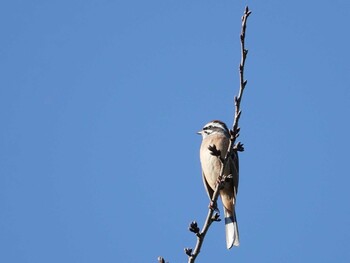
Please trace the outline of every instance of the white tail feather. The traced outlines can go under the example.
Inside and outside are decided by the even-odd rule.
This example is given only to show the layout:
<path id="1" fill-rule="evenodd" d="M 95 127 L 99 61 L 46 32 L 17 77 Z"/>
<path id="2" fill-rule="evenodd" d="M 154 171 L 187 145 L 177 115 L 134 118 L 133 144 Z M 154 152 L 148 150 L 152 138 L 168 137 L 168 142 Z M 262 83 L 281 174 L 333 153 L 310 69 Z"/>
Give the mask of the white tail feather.
<path id="1" fill-rule="evenodd" d="M 227 249 L 229 249 L 233 246 L 239 246 L 239 235 L 237 221 L 234 206 L 233 209 L 233 213 L 230 212 L 224 208 L 225 221 L 226 239 Z"/>

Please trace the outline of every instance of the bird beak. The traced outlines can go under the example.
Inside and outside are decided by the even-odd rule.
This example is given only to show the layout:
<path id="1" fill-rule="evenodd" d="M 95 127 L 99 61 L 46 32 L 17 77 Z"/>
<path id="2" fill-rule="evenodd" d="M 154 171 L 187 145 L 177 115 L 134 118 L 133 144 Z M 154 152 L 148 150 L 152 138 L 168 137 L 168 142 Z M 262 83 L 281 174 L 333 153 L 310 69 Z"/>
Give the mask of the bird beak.
<path id="1" fill-rule="evenodd" d="M 199 131 L 197 133 L 198 135 L 202 135 L 203 130 Z"/>

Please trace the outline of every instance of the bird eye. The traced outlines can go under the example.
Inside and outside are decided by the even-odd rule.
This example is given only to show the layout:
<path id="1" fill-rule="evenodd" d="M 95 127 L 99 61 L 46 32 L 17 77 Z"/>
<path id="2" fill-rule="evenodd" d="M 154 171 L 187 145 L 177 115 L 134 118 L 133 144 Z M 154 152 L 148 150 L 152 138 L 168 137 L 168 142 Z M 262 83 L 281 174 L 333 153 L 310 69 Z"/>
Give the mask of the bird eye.
<path id="1" fill-rule="evenodd" d="M 212 127 L 214 126 L 210 125 L 203 128 L 203 130 L 206 130 L 214 128 Z"/>

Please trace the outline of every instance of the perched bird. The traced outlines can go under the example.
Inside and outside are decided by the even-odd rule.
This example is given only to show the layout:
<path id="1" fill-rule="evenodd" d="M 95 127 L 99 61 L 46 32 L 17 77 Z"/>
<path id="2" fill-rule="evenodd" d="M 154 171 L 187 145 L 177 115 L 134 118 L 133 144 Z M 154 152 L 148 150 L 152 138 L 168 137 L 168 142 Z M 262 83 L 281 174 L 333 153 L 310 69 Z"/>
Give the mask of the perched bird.
<path id="1" fill-rule="evenodd" d="M 222 159 L 225 158 L 228 149 L 230 138 L 230 134 L 226 124 L 219 120 L 215 120 L 206 124 L 198 134 L 202 135 L 202 141 L 200 149 L 200 158 L 202 170 L 202 175 L 205 188 L 210 199 L 211 200 L 214 193 L 220 172 L 222 163 L 218 157 L 212 154 L 211 148 L 215 145 L 220 154 Z M 225 182 L 224 188 L 220 192 L 220 196 L 223 204 L 225 220 L 226 240 L 227 249 L 229 249 L 233 246 L 239 246 L 239 234 L 235 210 L 236 198 L 238 187 L 239 176 L 238 157 L 237 153 L 233 150 L 233 154 L 229 158 L 224 171 L 224 175 L 232 175 L 232 178 Z"/>

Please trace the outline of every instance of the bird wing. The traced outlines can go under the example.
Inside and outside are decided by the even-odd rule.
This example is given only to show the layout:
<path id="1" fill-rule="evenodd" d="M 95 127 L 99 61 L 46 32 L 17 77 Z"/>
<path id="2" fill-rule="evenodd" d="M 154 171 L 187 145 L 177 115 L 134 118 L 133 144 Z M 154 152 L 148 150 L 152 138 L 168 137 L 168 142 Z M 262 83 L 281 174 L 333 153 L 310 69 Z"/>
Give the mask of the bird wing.
<path id="1" fill-rule="evenodd" d="M 213 190 L 208 183 L 206 179 L 206 177 L 204 173 L 205 172 L 202 172 L 202 176 L 203 182 L 205 187 L 210 200 L 212 200 L 212 199 L 214 192 Z"/>
<path id="2" fill-rule="evenodd" d="M 232 170 L 231 168 L 232 174 L 233 185 L 234 195 L 234 199 L 236 199 L 237 191 L 238 193 L 239 175 L 239 162 L 238 153 L 235 151 L 233 151 L 231 156 L 232 162 Z"/>

